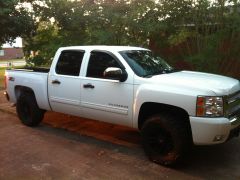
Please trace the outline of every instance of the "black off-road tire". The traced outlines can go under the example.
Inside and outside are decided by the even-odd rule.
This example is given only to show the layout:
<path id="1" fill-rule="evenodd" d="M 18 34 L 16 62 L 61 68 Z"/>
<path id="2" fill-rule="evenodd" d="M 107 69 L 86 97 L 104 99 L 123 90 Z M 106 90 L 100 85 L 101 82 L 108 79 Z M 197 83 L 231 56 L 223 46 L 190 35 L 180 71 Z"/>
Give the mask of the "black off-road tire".
<path id="1" fill-rule="evenodd" d="M 166 166 L 173 166 L 177 164 L 181 161 L 185 154 L 189 149 L 192 144 L 191 141 L 191 134 L 188 126 L 186 122 L 181 119 L 174 116 L 170 114 L 164 113 L 166 114 L 160 114 L 154 115 L 147 119 L 143 125 L 141 131 L 142 138 L 144 151 L 151 161 Z"/>
<path id="2" fill-rule="evenodd" d="M 36 101 L 35 96 L 31 93 L 22 93 L 18 99 L 17 101 L 16 110 L 19 118 L 23 124 L 28 126 L 33 127 L 38 126 L 41 122 L 44 116 L 44 113 L 45 111 L 39 108 Z"/>

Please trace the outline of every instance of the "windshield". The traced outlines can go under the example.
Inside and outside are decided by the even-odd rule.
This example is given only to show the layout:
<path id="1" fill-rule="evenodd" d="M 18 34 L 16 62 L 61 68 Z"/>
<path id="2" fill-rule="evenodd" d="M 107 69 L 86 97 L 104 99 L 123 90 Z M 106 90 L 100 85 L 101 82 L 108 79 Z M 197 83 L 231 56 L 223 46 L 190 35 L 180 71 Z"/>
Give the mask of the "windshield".
<path id="1" fill-rule="evenodd" d="M 138 76 L 143 77 L 151 77 L 154 75 L 169 73 L 174 71 L 175 70 L 162 59 L 159 57 L 154 57 L 151 51 L 145 50 L 132 50 L 130 51 L 123 51 L 119 52 L 133 70 Z"/>

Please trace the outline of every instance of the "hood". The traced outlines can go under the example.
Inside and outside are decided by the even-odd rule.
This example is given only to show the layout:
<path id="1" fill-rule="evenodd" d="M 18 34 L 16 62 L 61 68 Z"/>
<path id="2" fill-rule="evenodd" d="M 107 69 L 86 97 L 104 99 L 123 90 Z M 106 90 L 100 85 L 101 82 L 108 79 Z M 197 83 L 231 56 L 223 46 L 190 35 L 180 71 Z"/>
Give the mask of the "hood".
<path id="1" fill-rule="evenodd" d="M 180 87 L 186 88 L 199 89 L 211 91 L 215 93 L 217 95 L 228 95 L 240 90 L 240 82 L 237 80 L 229 77 L 218 75 L 206 73 L 197 72 L 189 71 L 179 71 L 181 72 L 177 72 L 166 74 L 158 75 L 154 76 L 150 79 L 156 83 L 156 82 L 173 85 L 173 84 Z"/>

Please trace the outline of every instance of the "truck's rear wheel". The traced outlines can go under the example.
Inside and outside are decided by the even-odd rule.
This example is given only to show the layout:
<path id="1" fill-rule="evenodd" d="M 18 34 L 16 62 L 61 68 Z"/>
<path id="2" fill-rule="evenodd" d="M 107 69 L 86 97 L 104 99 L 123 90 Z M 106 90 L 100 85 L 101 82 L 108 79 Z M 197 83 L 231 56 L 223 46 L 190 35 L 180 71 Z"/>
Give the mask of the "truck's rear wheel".
<path id="1" fill-rule="evenodd" d="M 35 98 L 33 94 L 29 93 L 22 93 L 18 99 L 17 102 L 16 108 L 18 116 L 22 123 L 28 126 L 34 127 L 35 126 L 40 125 L 38 124 L 42 121 L 44 114 L 44 110 L 41 110 L 38 106 Z"/>
<path id="2" fill-rule="evenodd" d="M 170 114 L 159 114 L 151 117 L 146 120 L 142 127 L 141 132 L 143 143 L 144 150 L 149 159 L 154 162 L 163 165 L 170 166 L 174 165 L 180 161 L 182 157 L 188 149 L 190 144 L 189 131 L 186 125 L 186 123 L 176 118 Z"/>

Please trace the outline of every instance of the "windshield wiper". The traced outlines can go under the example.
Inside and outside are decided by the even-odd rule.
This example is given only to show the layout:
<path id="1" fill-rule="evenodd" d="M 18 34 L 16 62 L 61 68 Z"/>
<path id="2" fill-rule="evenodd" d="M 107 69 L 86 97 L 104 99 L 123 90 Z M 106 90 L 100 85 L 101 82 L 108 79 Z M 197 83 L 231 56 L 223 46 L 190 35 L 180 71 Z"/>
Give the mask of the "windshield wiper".
<path id="1" fill-rule="evenodd" d="M 143 77 L 147 78 L 151 78 L 151 77 L 156 75 L 165 74 L 162 72 L 159 72 L 151 74 L 143 75 Z"/>
<path id="2" fill-rule="evenodd" d="M 150 78 L 154 75 L 151 74 L 149 75 L 143 75 L 142 77 L 146 78 Z"/>
<path id="3" fill-rule="evenodd" d="M 158 75 L 171 73 L 176 72 L 180 71 L 179 70 L 173 69 L 162 69 L 161 72 L 157 72 L 152 74 L 143 75 L 142 77 L 147 78 L 151 78 L 153 76 Z"/>

